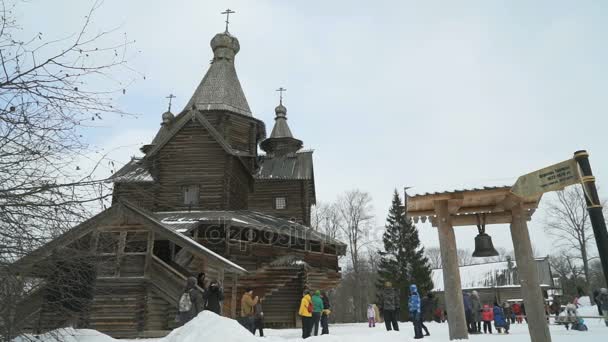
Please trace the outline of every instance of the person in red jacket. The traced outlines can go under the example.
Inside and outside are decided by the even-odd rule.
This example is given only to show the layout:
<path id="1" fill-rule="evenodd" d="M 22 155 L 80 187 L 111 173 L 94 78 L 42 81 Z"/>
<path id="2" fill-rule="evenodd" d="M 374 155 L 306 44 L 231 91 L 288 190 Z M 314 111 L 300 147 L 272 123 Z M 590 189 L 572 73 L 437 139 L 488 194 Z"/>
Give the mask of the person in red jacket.
<path id="1" fill-rule="evenodd" d="M 513 313 L 515 315 L 517 323 L 522 323 L 523 319 L 521 308 L 521 305 L 517 302 L 512 305 Z"/>
<path id="2" fill-rule="evenodd" d="M 482 313 L 483 327 L 484 333 L 488 333 L 492 334 L 492 326 L 491 324 L 494 319 L 493 308 L 487 304 L 484 304 L 482 309 Z"/>

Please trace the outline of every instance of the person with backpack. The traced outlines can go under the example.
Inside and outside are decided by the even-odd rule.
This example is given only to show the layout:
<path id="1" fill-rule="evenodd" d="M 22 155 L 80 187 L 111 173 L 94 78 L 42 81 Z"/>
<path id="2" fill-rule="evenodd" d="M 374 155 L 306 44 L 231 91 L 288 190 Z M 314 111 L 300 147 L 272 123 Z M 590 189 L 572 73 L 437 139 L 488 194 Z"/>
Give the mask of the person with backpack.
<path id="1" fill-rule="evenodd" d="M 399 331 L 398 320 L 397 321 L 398 313 L 397 311 L 399 306 L 399 292 L 392 287 L 392 283 L 387 281 L 383 290 L 381 294 L 379 303 L 380 303 L 384 319 L 387 332 L 393 330 Z"/>
<path id="2" fill-rule="evenodd" d="M 321 317 L 321 324 L 322 330 L 321 334 L 323 335 L 325 334 L 329 334 L 328 321 L 329 316 L 331 312 L 330 308 L 331 308 L 329 299 L 326 292 L 324 291 L 323 291 L 321 296 L 323 301 L 323 306 L 324 308 Z"/>
<path id="3" fill-rule="evenodd" d="M 254 329 L 253 333 L 255 336 L 255 331 L 259 330 L 260 334 L 260 337 L 264 337 L 263 329 L 264 327 L 264 314 L 262 306 L 262 299 L 260 299 L 256 305 L 254 307 Z"/>
<path id="4" fill-rule="evenodd" d="M 254 326 L 254 306 L 259 302 L 259 297 L 257 296 L 253 299 L 253 290 L 250 288 L 246 288 L 244 293 L 241 299 L 241 312 L 240 323 L 248 330 L 252 333 L 255 333 Z"/>
<path id="5" fill-rule="evenodd" d="M 219 286 L 218 282 L 214 280 L 210 284 L 206 291 L 203 293 L 203 297 L 205 304 L 205 309 L 213 312 L 221 316 L 221 303 L 224 299 L 223 289 Z"/>
<path id="6" fill-rule="evenodd" d="M 482 316 L 483 324 L 483 331 L 485 335 L 487 333 L 492 334 L 492 326 L 491 324 L 494 319 L 493 309 L 487 304 L 484 304 L 483 307 L 481 315 Z"/>
<path id="7" fill-rule="evenodd" d="M 312 315 L 313 309 L 313 305 L 309 290 L 305 290 L 302 298 L 300 303 L 300 307 L 298 313 L 301 318 L 302 322 L 302 338 L 305 339 L 310 337 L 313 325 L 313 320 Z"/>
<path id="8" fill-rule="evenodd" d="M 178 322 L 180 326 L 185 324 L 191 320 L 199 314 L 203 309 L 203 300 L 201 292 L 197 288 L 197 279 L 193 277 L 187 278 L 186 286 L 178 302 Z"/>
<path id="9" fill-rule="evenodd" d="M 418 293 L 417 286 L 413 283 L 410 287 L 410 295 L 408 300 L 408 304 L 409 314 L 414 326 L 414 330 L 415 334 L 414 339 L 419 339 L 423 338 L 421 323 L 422 318 L 421 311 L 421 304 L 420 297 Z"/>

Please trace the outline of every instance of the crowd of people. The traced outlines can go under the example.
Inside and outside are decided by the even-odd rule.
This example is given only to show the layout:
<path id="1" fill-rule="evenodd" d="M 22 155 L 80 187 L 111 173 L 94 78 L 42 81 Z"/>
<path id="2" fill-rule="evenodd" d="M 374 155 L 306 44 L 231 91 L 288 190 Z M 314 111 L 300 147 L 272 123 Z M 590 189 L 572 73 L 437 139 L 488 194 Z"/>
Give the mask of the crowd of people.
<path id="1" fill-rule="evenodd" d="M 478 291 L 463 292 L 463 301 L 467 326 L 469 334 L 493 334 L 493 327 L 497 333 L 509 334 L 511 324 L 520 324 L 527 320 L 525 305 L 520 301 L 505 302 L 501 305 L 495 301 L 492 305 L 481 301 Z M 197 278 L 188 277 L 184 291 L 178 300 L 178 313 L 176 319 L 181 326 L 206 309 L 220 315 L 224 296 L 223 288 L 217 280 L 207 281 L 204 273 L 200 273 Z M 306 289 L 302 295 L 298 312 L 301 319 L 303 339 L 313 336 L 329 333 L 330 302 L 326 292 L 318 290 L 314 291 Z M 412 284 L 409 288 L 409 294 L 407 303 L 409 319 L 413 323 L 415 340 L 431 335 L 423 322 L 428 321 L 444 322 L 448 319 L 447 313 L 437 302 L 432 293 L 422 296 L 416 285 Z M 368 304 L 367 310 L 368 326 L 373 329 L 383 318 L 386 331 L 399 330 L 399 315 L 401 306 L 399 289 L 393 287 L 391 282 L 386 282 L 377 303 Z M 241 299 L 241 307 L 239 323 L 253 334 L 259 331 L 259 336 L 264 336 L 264 315 L 261 298 L 254 296 L 252 288 L 247 288 Z M 554 314 L 556 323 L 565 325 L 566 329 L 587 331 L 583 318 L 578 315 L 578 298 L 563 306 L 559 298 L 554 297 L 551 304 L 547 303 L 545 310 L 548 319 Z M 597 306 L 599 316 L 604 318 L 604 322 L 608 327 L 608 289 L 604 288 L 594 291 L 593 298 Z"/>
<path id="2" fill-rule="evenodd" d="M 515 303 L 511 306 L 507 301 L 502 306 L 495 301 L 492 306 L 488 303 L 483 304 L 477 291 L 463 292 L 463 301 L 465 313 L 465 318 L 469 334 L 492 334 L 492 323 L 494 323 L 495 332 L 509 334 L 510 324 L 521 321 L 517 318 L 523 319 L 523 304 Z M 483 332 L 482 329 L 482 322 L 483 324 Z"/>

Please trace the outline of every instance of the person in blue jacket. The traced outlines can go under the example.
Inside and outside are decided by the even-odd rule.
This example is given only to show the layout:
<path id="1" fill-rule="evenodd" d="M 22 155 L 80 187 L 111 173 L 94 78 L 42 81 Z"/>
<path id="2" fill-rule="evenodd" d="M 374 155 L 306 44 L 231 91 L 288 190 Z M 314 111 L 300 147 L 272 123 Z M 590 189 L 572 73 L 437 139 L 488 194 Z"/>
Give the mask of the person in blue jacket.
<path id="1" fill-rule="evenodd" d="M 505 315 L 503 310 L 501 306 L 496 302 L 495 301 L 493 310 L 494 318 L 494 324 L 497 332 L 500 333 L 504 330 L 505 334 L 509 334 L 510 321 L 509 320 Z"/>
<path id="2" fill-rule="evenodd" d="M 410 287 L 410 294 L 408 302 L 409 313 L 413 323 L 414 327 L 415 336 L 414 337 L 415 339 L 419 339 L 423 338 L 421 323 L 422 316 L 421 313 L 421 302 L 417 287 L 414 283 Z"/>

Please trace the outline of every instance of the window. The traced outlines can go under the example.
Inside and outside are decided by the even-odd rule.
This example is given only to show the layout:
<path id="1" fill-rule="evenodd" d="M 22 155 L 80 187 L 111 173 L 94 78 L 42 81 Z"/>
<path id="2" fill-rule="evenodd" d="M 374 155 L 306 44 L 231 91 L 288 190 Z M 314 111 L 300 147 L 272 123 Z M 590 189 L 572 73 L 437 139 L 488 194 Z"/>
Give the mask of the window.
<path id="1" fill-rule="evenodd" d="M 286 209 L 287 206 L 286 199 L 285 197 L 276 197 L 274 203 L 275 201 L 274 205 L 275 209 L 279 210 L 283 210 Z"/>
<path id="2" fill-rule="evenodd" d="M 184 200 L 184 205 L 190 206 L 194 205 L 198 205 L 199 201 L 199 186 L 197 185 L 188 185 L 182 187 L 183 196 Z"/>

